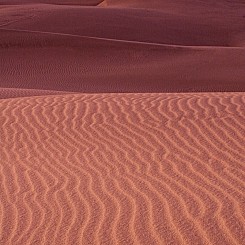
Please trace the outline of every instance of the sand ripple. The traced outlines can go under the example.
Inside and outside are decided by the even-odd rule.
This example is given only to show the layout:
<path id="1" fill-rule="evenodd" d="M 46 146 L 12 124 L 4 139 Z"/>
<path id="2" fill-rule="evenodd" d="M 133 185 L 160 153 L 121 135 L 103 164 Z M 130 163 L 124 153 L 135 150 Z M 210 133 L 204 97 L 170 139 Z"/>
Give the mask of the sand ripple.
<path id="1" fill-rule="evenodd" d="M 244 93 L 203 93 L 199 94 L 102 94 L 88 95 L 74 94 L 5 99 L 0 101 L 1 124 L 0 173 L 1 184 L 0 201 L 0 244 L 171 244 L 242 244 L 245 239 L 244 225 L 245 135 L 245 127 Z"/>

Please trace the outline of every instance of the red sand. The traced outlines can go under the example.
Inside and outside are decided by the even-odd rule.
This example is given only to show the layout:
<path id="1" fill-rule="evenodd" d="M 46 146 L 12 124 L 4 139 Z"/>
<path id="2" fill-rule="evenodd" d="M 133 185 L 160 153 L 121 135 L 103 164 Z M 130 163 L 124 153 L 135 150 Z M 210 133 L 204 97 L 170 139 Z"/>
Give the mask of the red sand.
<path id="1" fill-rule="evenodd" d="M 0 170 L 1 182 L 0 203 L 1 211 L 0 222 L 1 244 L 148 244 L 207 244 L 222 245 L 242 244 L 245 237 L 244 227 L 245 135 L 245 112 L 244 107 L 245 97 L 244 93 L 169 94 L 149 94 L 128 94 L 62 95 L 6 99 L 0 100 L 1 116 L 1 126 Z"/>
<path id="2" fill-rule="evenodd" d="M 131 245 L 135 244 L 158 245 L 242 245 L 245 240 L 245 46 L 245 5 L 244 1 L 154 0 L 108 0 L 104 1 L 52 0 L 0 0 L 0 245 L 93 245 Z"/>
<path id="3" fill-rule="evenodd" d="M 244 16 L 245 4 L 237 2 L 232 5 L 225 1 L 219 1 L 215 4 L 199 1 L 182 1 L 178 0 L 174 6 L 173 1 L 153 1 L 151 7 L 162 6 L 156 9 L 144 8 L 150 5 L 144 1 L 137 5 L 137 1 L 119 1 L 108 1 L 110 7 L 92 7 L 44 4 L 6 5 L 0 10 L 0 87 L 12 88 L 57 90 L 78 92 L 160 92 L 221 91 L 245 91 L 245 21 Z M 134 5 L 141 8 L 127 8 L 129 2 Z"/>

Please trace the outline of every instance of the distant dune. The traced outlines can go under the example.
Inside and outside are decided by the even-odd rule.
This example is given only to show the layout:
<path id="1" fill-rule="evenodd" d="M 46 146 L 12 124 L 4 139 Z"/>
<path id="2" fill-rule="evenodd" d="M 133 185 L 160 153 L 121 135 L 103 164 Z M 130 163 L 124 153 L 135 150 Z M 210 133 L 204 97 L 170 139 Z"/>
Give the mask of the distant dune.
<path id="1" fill-rule="evenodd" d="M 95 6 L 104 1 L 102 0 L 0 0 L 0 4 L 11 5 L 31 4 L 42 4 L 59 5 L 70 5 L 89 6 Z"/>
<path id="2" fill-rule="evenodd" d="M 0 245 L 184 245 L 242 245 L 245 240 L 245 54 L 245 1 L 207 0 L 107 0 L 103 1 L 91 0 L 0 0 Z"/>
<path id="3" fill-rule="evenodd" d="M 213 4 L 209 1 L 182 1 L 151 1 L 152 9 L 147 7 L 150 1 L 108 1 L 108 7 L 88 7 L 80 6 L 44 4 L 4 5 L 0 13 L 0 86 L 7 88 L 38 89 L 93 93 L 98 92 L 186 92 L 245 91 L 245 46 L 245 22 L 244 16 L 245 4 L 238 2 L 232 4 L 226 1 L 219 1 Z M 87 1 L 80 1 L 83 5 Z"/>
<path id="4" fill-rule="evenodd" d="M 107 40 L 101 40 L 82 37 L 72 37 L 64 35 L 50 35 L 45 33 L 9 31 L 1 31 L 5 34 L 0 41 L 1 87 L 15 87 L 25 89 L 41 89 L 80 92 L 141 92 L 216 91 L 244 91 L 245 87 L 244 79 L 245 75 L 245 49 L 235 48 L 208 48 L 184 47 L 160 45 L 147 45 L 138 43 L 118 42 Z"/>

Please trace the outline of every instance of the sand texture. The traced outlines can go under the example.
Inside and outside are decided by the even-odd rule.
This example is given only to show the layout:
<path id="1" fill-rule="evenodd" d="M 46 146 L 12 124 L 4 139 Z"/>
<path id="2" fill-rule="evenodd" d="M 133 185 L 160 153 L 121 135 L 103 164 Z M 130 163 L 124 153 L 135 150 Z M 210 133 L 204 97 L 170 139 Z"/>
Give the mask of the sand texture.
<path id="1" fill-rule="evenodd" d="M 210 244 L 221 245 L 242 244 L 245 238 L 244 228 L 245 132 L 244 93 L 214 93 L 193 94 L 138 94 L 54 95 L 0 100 L 1 126 L 0 170 L 1 182 L 1 209 L 0 224 L 1 244 Z"/>
<path id="2" fill-rule="evenodd" d="M 245 245 L 245 2 L 241 0 L 104 0 L 0 0 L 0 245 Z"/>

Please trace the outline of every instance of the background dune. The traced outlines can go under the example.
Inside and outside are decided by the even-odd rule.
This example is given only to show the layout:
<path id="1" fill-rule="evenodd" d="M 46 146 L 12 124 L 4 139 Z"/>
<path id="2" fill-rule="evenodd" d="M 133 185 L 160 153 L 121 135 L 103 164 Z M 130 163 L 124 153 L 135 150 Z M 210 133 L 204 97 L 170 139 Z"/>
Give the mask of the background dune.
<path id="1" fill-rule="evenodd" d="M 245 238 L 244 227 L 244 194 L 245 162 L 244 93 L 215 93 L 191 94 L 93 94 L 62 95 L 6 99 L 0 100 L 1 116 L 1 146 L 0 150 L 1 202 L 1 244 L 216 244 L 242 244 Z"/>
<path id="2" fill-rule="evenodd" d="M 172 12 L 157 10 L 126 8 L 109 8 L 70 6 L 42 5 L 28 5 L 23 7 L 17 14 L 25 16 L 31 15 L 32 18 L 21 19 L 21 21 L 7 24 L 8 28 L 52 32 L 104 38 L 110 38 L 122 40 L 148 42 L 152 43 L 171 44 L 193 46 L 240 46 L 236 43 L 237 36 L 243 35 L 245 41 L 244 8 L 239 15 L 239 11 L 234 11 L 233 8 L 229 11 L 221 11 L 217 13 L 217 8 L 205 14 L 205 8 L 195 12 L 184 15 L 176 11 Z M 10 7 L 12 14 L 15 8 L 20 9 L 20 7 Z M 4 18 L 9 18 L 8 13 L 5 12 Z"/>
<path id="3" fill-rule="evenodd" d="M 245 73 L 245 50 L 238 48 L 203 48 L 149 45 L 137 43 L 119 42 L 61 35 L 51 35 L 44 33 L 35 33 L 12 31 L 2 31 L 4 35 L 0 42 L 0 50 L 1 78 L 0 83 L 2 87 L 16 87 L 21 88 L 89 92 L 147 92 L 206 91 L 243 91 L 245 87 L 244 81 Z"/>
<path id="4" fill-rule="evenodd" d="M 148 8 L 149 1 L 116 1 L 108 1 L 108 7 L 90 7 L 65 5 L 43 4 L 3 5 L 0 11 L 0 67 L 0 86 L 6 88 L 41 89 L 80 92 L 149 92 L 232 91 L 245 91 L 245 62 L 244 34 L 245 26 L 244 16 L 245 4 L 240 1 L 233 3 L 222 1 L 214 3 L 210 1 L 151 1 L 152 8 Z"/>
<path id="5" fill-rule="evenodd" d="M 59 5 L 71 5 L 88 6 L 95 6 L 101 3 L 104 0 L 0 0 L 0 4 L 10 5 L 33 4 L 42 4 Z"/>

